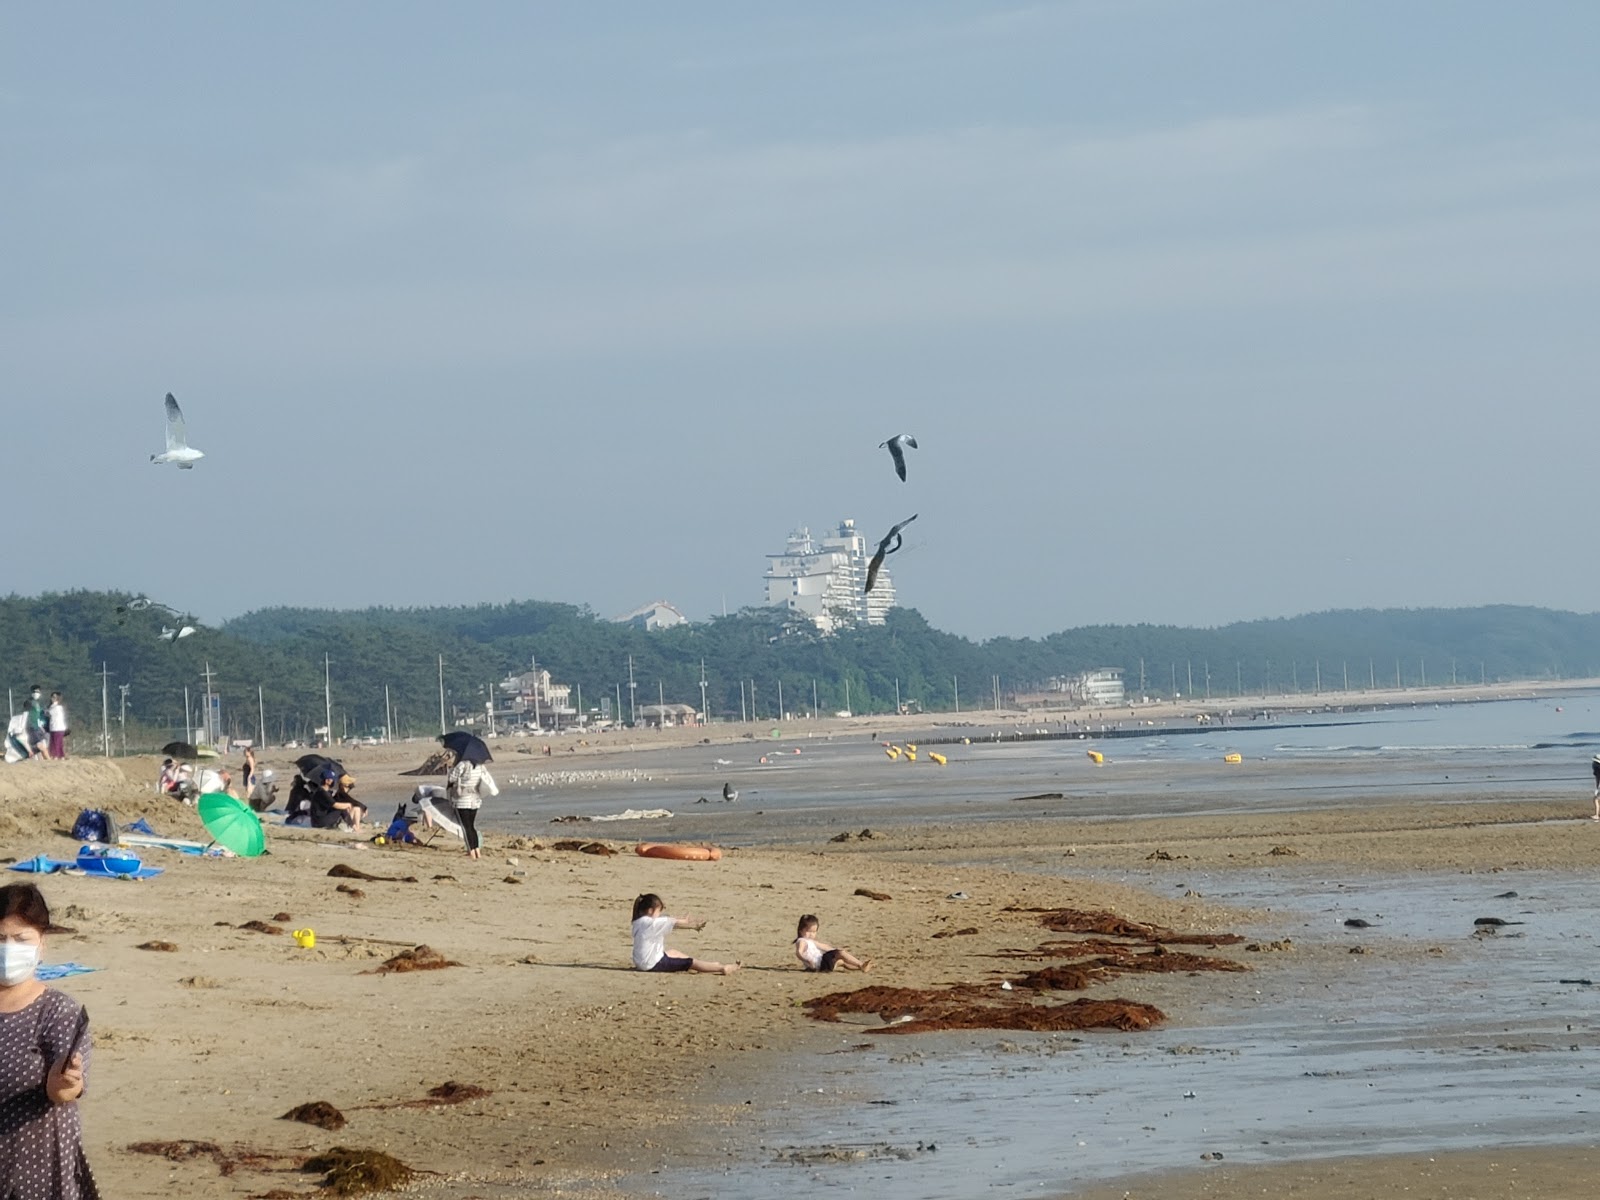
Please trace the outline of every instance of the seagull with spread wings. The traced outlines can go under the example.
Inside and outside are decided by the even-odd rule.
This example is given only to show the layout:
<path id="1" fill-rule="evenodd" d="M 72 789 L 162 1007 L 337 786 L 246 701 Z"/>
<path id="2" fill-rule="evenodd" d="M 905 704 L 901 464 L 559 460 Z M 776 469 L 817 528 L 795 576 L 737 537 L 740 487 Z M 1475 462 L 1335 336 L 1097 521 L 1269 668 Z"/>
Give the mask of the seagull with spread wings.
<path id="1" fill-rule="evenodd" d="M 167 392 L 165 399 L 166 425 L 166 452 L 151 456 L 151 462 L 157 464 L 174 463 L 181 469 L 192 470 L 195 462 L 204 457 L 203 452 L 190 447 L 187 442 L 185 421 L 180 407 L 172 394 Z"/>
<path id="2" fill-rule="evenodd" d="M 905 446 L 917 450 L 918 444 L 914 436 L 907 434 L 898 434 L 879 444 L 879 448 L 887 448 L 893 460 L 896 472 L 899 478 L 903 483 L 907 478 L 907 471 L 905 455 Z"/>
<path id="3" fill-rule="evenodd" d="M 914 514 L 893 526 L 889 532 L 879 543 L 875 554 L 869 562 L 864 592 L 871 592 L 876 582 L 877 576 L 887 555 L 899 550 L 904 541 L 900 531 L 918 517 Z"/>

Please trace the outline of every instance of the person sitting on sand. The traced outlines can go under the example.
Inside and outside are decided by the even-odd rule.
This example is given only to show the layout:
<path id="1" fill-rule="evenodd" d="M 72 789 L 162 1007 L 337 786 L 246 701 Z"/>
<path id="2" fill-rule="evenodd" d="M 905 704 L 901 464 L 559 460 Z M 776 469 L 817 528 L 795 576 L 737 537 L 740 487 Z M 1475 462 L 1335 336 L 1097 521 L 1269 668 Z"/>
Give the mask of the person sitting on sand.
<path id="1" fill-rule="evenodd" d="M 818 940 L 819 918 L 812 914 L 804 914 L 799 919 L 794 944 L 796 956 L 807 971 L 831 972 L 841 965 L 848 969 L 867 971 L 871 969 L 872 959 L 860 960 L 848 951 Z"/>
<path id="2" fill-rule="evenodd" d="M 673 929 L 680 926 L 693 930 L 703 929 L 706 922 L 664 915 L 664 903 L 658 895 L 647 893 L 637 897 L 633 906 L 632 932 L 633 940 L 633 963 L 636 970 L 663 972 L 690 971 L 728 975 L 740 969 L 739 963 L 724 964 L 683 955 L 666 947 L 665 939 Z"/>
<path id="3" fill-rule="evenodd" d="M 320 774 L 317 787 L 311 794 L 311 825 L 320 829 L 337 829 L 347 826 L 355 833 L 361 833 L 361 821 L 366 811 L 366 806 L 353 798 L 348 791 L 349 783 L 341 784 L 341 778 L 330 769 L 325 769 Z M 353 783 L 348 775 L 342 778 Z"/>
<path id="4" fill-rule="evenodd" d="M 176 793 L 180 777 L 180 768 L 173 758 L 167 757 L 162 762 L 156 785 L 157 791 L 163 795 L 171 795 Z"/>

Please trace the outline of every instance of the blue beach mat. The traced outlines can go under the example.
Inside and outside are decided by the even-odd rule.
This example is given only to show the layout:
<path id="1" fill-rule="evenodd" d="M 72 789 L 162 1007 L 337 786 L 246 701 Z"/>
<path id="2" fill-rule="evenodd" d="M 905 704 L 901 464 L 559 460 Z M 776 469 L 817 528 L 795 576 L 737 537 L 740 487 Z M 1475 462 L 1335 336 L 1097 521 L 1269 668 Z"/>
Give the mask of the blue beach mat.
<path id="1" fill-rule="evenodd" d="M 31 859 L 11 865 L 10 870 L 42 874 L 50 874 L 62 871 L 78 870 L 87 875 L 108 878 L 124 878 L 147 879 L 163 873 L 165 868 L 140 866 L 137 870 L 130 872 L 113 870 L 110 865 L 101 860 L 86 858 L 75 860 L 53 860 L 42 854 Z"/>
<path id="2" fill-rule="evenodd" d="M 77 963 L 63 963 L 59 964 L 43 964 L 36 967 L 34 976 L 41 981 L 48 982 L 75 975 L 93 972 L 101 969 Z"/>

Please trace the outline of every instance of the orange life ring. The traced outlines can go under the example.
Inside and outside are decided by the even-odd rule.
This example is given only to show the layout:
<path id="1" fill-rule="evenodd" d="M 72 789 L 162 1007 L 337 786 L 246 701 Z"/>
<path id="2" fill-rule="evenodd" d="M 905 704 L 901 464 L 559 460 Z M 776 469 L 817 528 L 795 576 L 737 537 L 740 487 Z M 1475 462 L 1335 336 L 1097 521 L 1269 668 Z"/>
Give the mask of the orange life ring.
<path id="1" fill-rule="evenodd" d="M 634 850 L 638 856 L 689 861 L 718 861 L 723 856 L 719 847 L 675 844 L 639 843 Z"/>

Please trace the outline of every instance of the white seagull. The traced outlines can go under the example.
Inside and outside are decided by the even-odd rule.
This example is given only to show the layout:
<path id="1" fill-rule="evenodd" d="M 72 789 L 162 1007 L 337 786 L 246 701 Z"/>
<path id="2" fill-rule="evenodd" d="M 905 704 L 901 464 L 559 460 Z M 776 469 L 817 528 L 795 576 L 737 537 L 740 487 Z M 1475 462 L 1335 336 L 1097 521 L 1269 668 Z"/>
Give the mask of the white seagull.
<path id="1" fill-rule="evenodd" d="M 914 436 L 907 434 L 898 434 L 884 442 L 879 444 L 879 448 L 887 447 L 892 457 L 897 474 L 902 482 L 906 481 L 907 472 L 904 448 L 908 446 L 913 449 L 918 449 L 918 444 Z"/>
<path id="2" fill-rule="evenodd" d="M 181 409 L 172 394 L 168 393 L 165 398 L 166 423 L 166 453 L 151 455 L 151 462 L 159 464 L 174 463 L 181 469 L 187 470 L 192 469 L 196 461 L 204 457 L 204 453 L 187 445 L 185 423 Z"/>
<path id="3" fill-rule="evenodd" d="M 161 640 L 165 640 L 174 643 L 178 640 L 196 633 L 196 627 L 189 625 L 183 625 L 177 628 L 164 626 L 158 636 Z"/>

